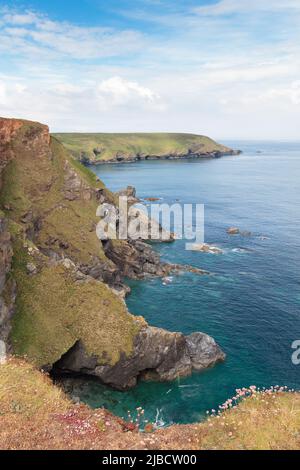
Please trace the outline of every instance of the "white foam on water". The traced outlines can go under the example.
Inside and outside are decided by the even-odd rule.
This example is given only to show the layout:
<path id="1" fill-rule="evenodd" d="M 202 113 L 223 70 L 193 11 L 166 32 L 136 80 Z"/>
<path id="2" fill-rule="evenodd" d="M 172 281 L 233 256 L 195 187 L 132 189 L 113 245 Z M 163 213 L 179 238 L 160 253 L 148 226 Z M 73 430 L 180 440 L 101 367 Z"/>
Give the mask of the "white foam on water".
<path id="1" fill-rule="evenodd" d="M 156 429 L 162 428 L 166 426 L 166 422 L 163 419 L 161 415 L 162 411 L 162 409 L 157 409 L 156 411 L 156 415 L 154 423 L 155 428 L 158 428 Z"/>

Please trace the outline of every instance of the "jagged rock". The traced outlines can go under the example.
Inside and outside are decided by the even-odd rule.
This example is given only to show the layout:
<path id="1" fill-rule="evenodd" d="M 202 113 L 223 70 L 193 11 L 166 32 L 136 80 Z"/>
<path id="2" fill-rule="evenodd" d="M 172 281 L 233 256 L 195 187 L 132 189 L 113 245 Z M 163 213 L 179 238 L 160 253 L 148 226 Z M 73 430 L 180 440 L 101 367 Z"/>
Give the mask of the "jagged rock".
<path id="1" fill-rule="evenodd" d="M 88 355 L 82 343 L 78 341 L 54 366 L 55 373 L 85 374 L 97 377 L 100 381 L 113 387 L 121 390 L 130 388 L 136 385 L 138 378 L 162 381 L 171 381 L 177 378 L 191 374 L 192 370 L 202 370 L 224 360 L 225 355 L 213 339 L 204 333 L 195 333 L 186 337 L 180 333 L 174 333 L 158 328 L 145 326 L 135 338 L 134 351 L 130 357 L 122 356 L 118 363 L 113 366 L 99 364 L 97 357 Z"/>
<path id="2" fill-rule="evenodd" d="M 193 244 L 192 247 L 192 251 L 198 251 L 206 253 L 221 254 L 223 253 L 222 249 L 218 248 L 219 247 L 209 245 L 205 243 L 201 244 Z"/>
<path id="3" fill-rule="evenodd" d="M 149 217 L 147 212 L 142 209 L 138 207 L 134 207 L 130 209 L 128 220 L 128 225 L 130 228 L 130 224 L 133 220 L 138 218 L 141 226 L 145 228 L 145 237 L 141 236 L 143 240 L 150 240 L 153 242 L 173 242 L 175 239 L 174 233 L 166 230 L 161 226 L 161 224 L 154 219 Z M 133 238 L 133 234 L 129 233 L 129 239 Z M 140 231 L 143 233 L 143 230 Z"/>
<path id="4" fill-rule="evenodd" d="M 26 267 L 27 271 L 28 274 L 33 275 L 37 273 L 37 268 L 35 264 L 31 263 L 27 263 Z"/>
<path id="5" fill-rule="evenodd" d="M 127 186 L 127 188 L 123 189 L 120 190 L 115 193 L 117 197 L 127 197 L 127 200 L 129 204 L 133 204 L 139 202 L 139 200 L 136 196 L 136 191 L 135 187 L 131 186 Z"/>
<path id="6" fill-rule="evenodd" d="M 64 170 L 64 186 L 63 190 L 65 199 L 72 201 L 82 198 L 81 199 L 88 201 L 92 199 L 94 192 L 79 176 L 78 174 L 68 161 L 66 160 Z"/>
<path id="7" fill-rule="evenodd" d="M 11 240 L 11 236 L 8 230 L 7 222 L 4 216 L 0 215 L 0 340 L 6 345 L 12 324 L 10 323 L 14 310 L 15 294 L 16 288 L 14 280 L 8 280 L 7 276 L 10 271 L 13 253 Z M 0 182 L 1 180 L 1 170 L 0 172 Z"/>
<path id="8" fill-rule="evenodd" d="M 31 210 L 29 211 L 24 214 L 23 215 L 20 220 L 22 220 L 20 221 L 26 224 L 33 222 L 33 213 Z"/>
<path id="9" fill-rule="evenodd" d="M 193 333 L 186 337 L 187 346 L 191 360 L 193 368 L 194 369 L 199 371 L 211 366 L 217 361 L 225 360 L 225 355 L 216 342 L 213 338 L 206 334 L 202 333 Z"/>
<path id="10" fill-rule="evenodd" d="M 116 243 L 110 240 L 105 245 L 105 252 L 108 258 L 110 258 L 119 269 L 122 275 L 128 277 L 135 279 L 142 279 L 150 275 L 155 276 L 162 277 L 170 272 L 171 266 L 160 262 L 160 257 L 158 253 L 154 251 L 148 244 L 141 241 L 124 241 L 121 243 Z"/>
<path id="11" fill-rule="evenodd" d="M 73 263 L 70 259 L 66 258 L 64 258 L 61 262 L 61 263 L 65 268 L 70 270 L 71 269 L 75 269 L 75 263 Z"/>
<path id="12" fill-rule="evenodd" d="M 102 261 L 96 258 L 95 258 L 87 265 L 81 264 L 77 264 L 78 269 L 83 273 L 96 279 L 104 282 L 111 286 L 118 286 L 121 284 L 122 278 L 121 274 L 119 270 L 116 265 L 108 260 L 106 261 Z"/>

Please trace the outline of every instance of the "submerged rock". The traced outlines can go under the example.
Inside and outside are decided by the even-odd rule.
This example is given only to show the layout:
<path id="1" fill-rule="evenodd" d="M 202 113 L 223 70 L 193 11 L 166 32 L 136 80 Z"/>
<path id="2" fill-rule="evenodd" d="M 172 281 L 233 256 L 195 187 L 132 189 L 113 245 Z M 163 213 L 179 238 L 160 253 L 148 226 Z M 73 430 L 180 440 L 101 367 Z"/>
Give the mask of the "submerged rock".
<path id="1" fill-rule="evenodd" d="M 242 236 L 247 237 L 251 236 L 252 234 L 251 232 L 246 230 L 242 231 L 239 228 L 235 227 L 231 227 L 227 229 L 227 233 L 230 235 L 234 235 L 238 234 Z"/>
<path id="2" fill-rule="evenodd" d="M 239 234 L 240 233 L 240 229 L 236 227 L 231 227 L 227 229 L 227 232 L 230 236 L 231 235 Z"/>

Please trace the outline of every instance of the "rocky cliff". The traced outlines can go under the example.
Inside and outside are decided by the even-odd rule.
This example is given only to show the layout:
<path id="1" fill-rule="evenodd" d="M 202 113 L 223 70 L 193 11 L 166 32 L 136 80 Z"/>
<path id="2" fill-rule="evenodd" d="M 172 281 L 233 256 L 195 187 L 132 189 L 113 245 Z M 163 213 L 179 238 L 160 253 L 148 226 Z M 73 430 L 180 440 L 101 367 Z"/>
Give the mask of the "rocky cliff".
<path id="1" fill-rule="evenodd" d="M 1 188 L 0 195 L 1 212 L 0 217 L 0 337 L 15 354 L 27 357 L 39 367 L 58 373 L 78 373 L 96 376 L 104 383 L 121 389 L 133 386 L 139 377 L 148 377 L 160 380 L 171 380 L 181 375 L 187 375 L 194 369 L 202 369 L 224 359 L 224 355 L 213 339 L 201 333 L 186 337 L 179 333 L 172 333 L 149 326 L 144 319 L 130 314 L 122 298 L 127 289 L 123 282 L 123 276 L 141 278 L 146 275 L 163 275 L 176 267 L 162 264 L 153 250 L 144 242 L 112 241 L 101 243 L 97 238 L 95 228 L 98 221 L 96 210 L 100 202 L 117 203 L 115 197 L 96 176 L 71 157 L 67 151 L 54 137 L 50 137 L 47 126 L 27 121 L 0 119 Z"/>
<path id="2" fill-rule="evenodd" d="M 8 221 L 4 212 L 0 209 L 0 340 L 7 344 L 8 337 L 10 332 L 11 318 L 14 310 L 15 290 L 15 281 L 7 279 L 11 269 L 12 255 L 12 248 L 11 235 L 8 226 Z M 19 122 L 14 120 L 9 120 L 9 122 L 0 121 L 0 192 L 2 189 L 2 174 L 7 164 L 13 155 L 10 146 L 11 139 L 14 135 L 20 126 Z"/>
<path id="3" fill-rule="evenodd" d="M 199 135 L 174 133 L 132 133 L 112 134 L 96 133 L 92 134 L 76 133 L 63 133 L 54 135 L 73 155 L 77 159 L 85 163 L 95 163 L 99 164 L 104 163 L 129 162 L 145 160 L 166 159 L 209 158 L 216 158 L 225 155 L 232 155 L 241 153 L 216 142 L 208 137 Z"/>

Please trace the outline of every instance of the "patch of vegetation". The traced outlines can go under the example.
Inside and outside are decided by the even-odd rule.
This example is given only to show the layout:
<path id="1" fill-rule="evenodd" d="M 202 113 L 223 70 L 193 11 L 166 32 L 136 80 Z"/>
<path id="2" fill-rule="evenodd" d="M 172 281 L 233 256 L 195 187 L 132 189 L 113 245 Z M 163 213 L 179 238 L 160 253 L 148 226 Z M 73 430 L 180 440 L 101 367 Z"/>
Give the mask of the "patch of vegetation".
<path id="1" fill-rule="evenodd" d="M 90 186 L 97 189 L 107 189 L 103 183 L 92 171 L 77 160 L 74 160 L 66 150 L 62 146 L 58 139 L 52 137 L 51 145 L 53 151 L 56 155 L 60 155 L 60 157 L 64 158 L 70 162 L 73 167 L 78 173 L 86 182 Z"/>
<path id="2" fill-rule="evenodd" d="M 300 399 L 300 393 L 286 392 L 281 388 L 274 388 L 260 391 L 253 387 L 247 391 L 246 398 L 239 402 L 237 406 L 233 407 L 233 400 L 228 401 L 230 405 L 226 407 L 226 411 L 219 414 L 214 413 L 208 420 L 198 427 L 198 439 L 200 440 L 202 449 L 243 450 L 279 450 L 298 449 L 300 444 L 299 428 L 300 426 L 300 415 L 299 411 Z"/>
<path id="3" fill-rule="evenodd" d="M 20 217 L 22 214 L 28 210 L 31 204 L 30 199 L 24 193 L 23 187 L 19 185 L 19 178 L 20 174 L 18 170 L 18 166 L 16 161 L 12 160 L 7 165 L 2 174 L 3 183 L 0 195 L 0 203 L 2 208 L 9 204 L 10 207 L 15 211 L 16 215 Z"/>
<path id="4" fill-rule="evenodd" d="M 113 133 L 109 134 L 101 133 L 93 133 L 89 134 L 79 133 L 61 133 L 54 136 L 74 155 L 76 159 L 80 160 L 84 157 L 85 161 L 95 162 L 121 158 L 125 159 L 140 156 L 153 156 L 160 157 L 172 155 L 186 155 L 191 152 L 196 153 L 207 153 L 215 151 L 228 151 L 228 148 L 217 143 L 208 137 L 191 134 L 161 133 Z"/>
<path id="5" fill-rule="evenodd" d="M 88 354 L 97 356 L 100 363 L 113 365 L 119 360 L 121 352 L 129 356 L 132 352 L 134 338 L 140 328 L 137 319 L 128 313 L 125 304 L 105 284 L 92 279 L 85 282 L 76 281 L 74 272 L 65 268 L 62 264 L 54 265 L 45 263 L 46 259 L 35 259 L 19 242 L 14 245 L 13 270 L 13 276 L 17 283 L 17 289 L 16 312 L 13 318 L 12 325 L 11 340 L 16 354 L 27 357 L 39 367 L 54 363 L 79 340 L 83 342 Z M 28 263 L 37 265 L 38 273 L 34 275 L 29 275 L 26 268 Z"/>
<path id="6" fill-rule="evenodd" d="M 82 404 L 73 404 L 58 387 L 54 386 L 50 379 L 45 373 L 41 373 L 25 361 L 10 358 L 6 364 L 0 365 L 0 449 L 17 450 L 87 449 L 130 448 L 130 442 L 134 440 L 134 436 L 139 436 L 134 427 L 130 426 L 104 409 L 93 410 Z"/>

